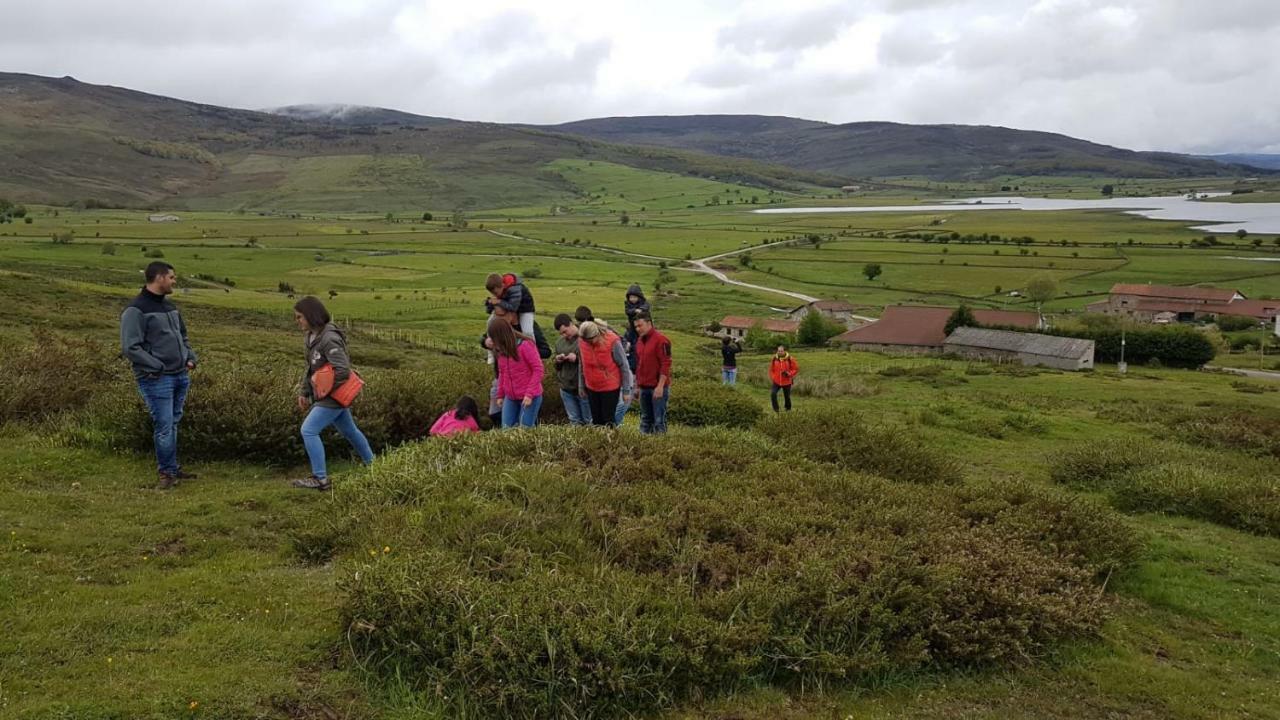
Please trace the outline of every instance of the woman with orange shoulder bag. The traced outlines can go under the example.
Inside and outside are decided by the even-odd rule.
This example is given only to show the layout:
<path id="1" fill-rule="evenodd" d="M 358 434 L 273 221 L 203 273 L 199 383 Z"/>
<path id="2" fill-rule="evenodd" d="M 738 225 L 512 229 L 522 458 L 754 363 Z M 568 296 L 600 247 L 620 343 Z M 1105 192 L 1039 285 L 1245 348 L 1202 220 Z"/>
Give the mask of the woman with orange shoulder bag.
<path id="1" fill-rule="evenodd" d="M 307 371 L 297 401 L 299 411 L 308 412 L 300 430 L 312 469 L 311 477 L 292 481 L 294 487 L 327 491 L 331 485 L 327 473 L 324 445 L 319 435 L 331 424 L 349 441 L 364 464 L 369 465 L 375 458 L 367 439 L 354 423 L 350 407 L 363 386 L 363 380 L 351 369 L 345 335 L 331 320 L 330 315 L 320 300 L 312 296 L 305 296 L 294 305 L 295 321 L 305 333 Z"/>

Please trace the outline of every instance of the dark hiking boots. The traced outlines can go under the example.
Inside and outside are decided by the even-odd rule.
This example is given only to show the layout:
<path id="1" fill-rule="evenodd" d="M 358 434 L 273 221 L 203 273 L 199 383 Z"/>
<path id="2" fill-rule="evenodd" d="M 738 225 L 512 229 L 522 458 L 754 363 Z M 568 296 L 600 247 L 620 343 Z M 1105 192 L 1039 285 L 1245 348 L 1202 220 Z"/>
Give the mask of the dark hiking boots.
<path id="1" fill-rule="evenodd" d="M 167 490 L 171 489 L 177 485 L 179 481 L 178 476 L 163 472 L 159 472 L 158 477 L 158 482 L 155 489 L 162 490 Z"/>
<path id="2" fill-rule="evenodd" d="M 304 479 L 297 479 L 292 481 L 292 486 L 296 488 L 317 490 L 318 491 L 327 491 L 331 488 L 330 481 L 326 478 L 318 478 L 314 476 L 310 476 Z"/>
<path id="3" fill-rule="evenodd" d="M 183 470 L 179 469 L 174 475 L 175 478 L 179 480 L 194 480 L 198 478 L 198 475 L 194 473 L 189 473 Z"/>

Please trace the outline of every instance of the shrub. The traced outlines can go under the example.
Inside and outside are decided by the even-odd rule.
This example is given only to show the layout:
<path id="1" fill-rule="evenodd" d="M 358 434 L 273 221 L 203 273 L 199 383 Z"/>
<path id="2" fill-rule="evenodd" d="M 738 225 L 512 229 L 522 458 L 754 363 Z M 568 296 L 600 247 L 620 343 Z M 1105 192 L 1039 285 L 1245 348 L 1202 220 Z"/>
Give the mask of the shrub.
<path id="1" fill-rule="evenodd" d="M 831 338 L 844 332 L 846 328 L 842 324 L 827 317 L 817 310 L 812 310 L 806 314 L 802 320 L 797 331 L 797 342 L 802 345 L 816 346 L 825 345 Z"/>
<path id="2" fill-rule="evenodd" d="M 668 417 L 671 422 L 695 427 L 716 426 L 739 428 L 750 428 L 763 416 L 763 408 L 747 395 L 721 384 L 698 381 L 679 382 L 674 389 L 673 397 L 668 407 Z"/>
<path id="3" fill-rule="evenodd" d="M 1259 534 L 1280 536 L 1280 480 L 1263 474 L 1246 477 L 1238 477 L 1216 470 L 1183 463 L 1166 463 L 1132 473 L 1114 487 L 1114 505 L 1125 512 L 1159 512 L 1201 519 Z"/>
<path id="4" fill-rule="evenodd" d="M 1259 324 L 1256 319 L 1250 317 L 1225 315 L 1218 317 L 1217 322 L 1219 329 L 1225 332 L 1251 330 L 1257 328 Z"/>
<path id="5" fill-rule="evenodd" d="M 38 421 L 66 411 L 78 410 L 88 405 L 91 399 L 105 387 L 123 384 L 128 373 L 117 363 L 104 363 L 103 359 L 113 353 L 99 343 L 89 339 L 67 337 L 42 330 L 34 330 L 30 342 L 6 348 L 5 361 L 8 378 L 0 386 L 0 423 Z"/>
<path id="6" fill-rule="evenodd" d="M 695 695 L 718 694 L 749 683 L 823 685 L 924 668 L 1035 657 L 1055 640 L 1094 633 L 1107 614 L 1094 577 L 1101 566 L 1120 563 L 1127 531 L 1112 512 L 1054 494 L 993 485 L 979 490 L 911 486 L 813 465 L 752 433 L 678 430 L 663 437 L 559 427 L 538 433 L 489 434 L 406 445 L 334 492 L 335 509 L 298 534 L 300 544 L 343 552 L 339 634 L 363 667 L 453 703 L 452 713 L 498 717 L 593 717 L 647 714 Z"/>
<path id="7" fill-rule="evenodd" d="M 1103 491 L 1116 507 L 1127 512 L 1164 512 L 1207 520 L 1261 534 L 1280 535 L 1280 479 L 1256 461 L 1241 461 L 1214 453 L 1138 440 L 1113 440 L 1062 452 L 1051 459 L 1051 476 L 1055 481 L 1081 488 Z"/>
<path id="8" fill-rule="evenodd" d="M 155 259 L 159 259 L 164 257 L 163 251 L 157 248 L 149 250 L 145 253 L 145 257 Z"/>
<path id="9" fill-rule="evenodd" d="M 232 366 L 215 372 L 203 370 L 193 374 L 181 425 L 180 444 L 182 458 L 192 460 L 240 460 L 270 465 L 291 465 L 303 458 L 299 428 L 302 418 L 294 403 L 294 390 L 299 374 L 250 366 Z M 95 397 L 90 407 L 88 420 L 110 447 L 146 453 L 152 449 L 152 425 L 143 400 L 132 386 L 122 385 Z"/>
<path id="10" fill-rule="evenodd" d="M 843 468 L 869 473 L 896 480 L 918 483 L 955 483 L 962 479 L 959 463 L 939 450 L 929 447 L 898 427 L 869 422 L 855 410 L 843 410 L 812 412 L 802 410 L 770 418 L 759 426 L 762 432 L 813 461 L 835 464 Z"/>
<path id="11" fill-rule="evenodd" d="M 1160 447 L 1149 441 L 1125 438 L 1100 440 L 1075 446 L 1058 453 L 1050 459 L 1050 477 L 1055 482 L 1080 489 L 1095 490 L 1106 490 L 1132 472 L 1157 463 L 1162 453 Z"/>
<path id="12" fill-rule="evenodd" d="M 193 460 L 240 460 L 275 466 L 296 464 L 304 459 L 299 429 L 303 417 L 294 404 L 300 372 L 235 365 L 215 371 L 203 369 L 194 374 L 182 423 L 181 444 L 183 457 Z M 371 369 L 361 372 L 368 385 L 352 407 L 356 422 L 377 452 L 425 436 L 435 417 L 456 404 L 459 395 L 470 394 L 483 406 L 488 400 L 489 378 L 482 364 L 443 363 L 431 372 Z M 125 387 L 94 400 L 90 421 L 110 445 L 142 452 L 152 449 L 152 426 L 142 400 L 131 387 Z M 332 451 L 348 453 L 347 443 L 331 429 L 324 436 L 332 442 Z"/>

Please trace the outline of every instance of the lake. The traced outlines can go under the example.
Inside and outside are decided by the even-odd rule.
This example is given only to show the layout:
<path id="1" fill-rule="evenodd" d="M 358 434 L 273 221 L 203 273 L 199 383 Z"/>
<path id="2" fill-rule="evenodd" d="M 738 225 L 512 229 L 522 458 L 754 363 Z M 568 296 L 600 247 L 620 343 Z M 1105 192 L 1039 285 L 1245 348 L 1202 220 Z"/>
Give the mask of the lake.
<path id="1" fill-rule="evenodd" d="M 758 209 L 751 212 L 762 214 L 908 212 L 917 213 L 971 211 L 1004 211 L 1017 210 L 1034 211 L 1109 210 L 1130 213 L 1153 219 L 1196 222 L 1195 228 L 1209 232 L 1230 234 L 1241 228 L 1253 234 L 1280 234 L 1280 203 L 1244 203 L 1206 202 L 1203 198 L 1224 196 L 1228 193 L 1205 193 L 1194 199 L 1184 196 L 1095 199 L 1062 199 L 1011 197 L 985 197 L 918 205 Z"/>

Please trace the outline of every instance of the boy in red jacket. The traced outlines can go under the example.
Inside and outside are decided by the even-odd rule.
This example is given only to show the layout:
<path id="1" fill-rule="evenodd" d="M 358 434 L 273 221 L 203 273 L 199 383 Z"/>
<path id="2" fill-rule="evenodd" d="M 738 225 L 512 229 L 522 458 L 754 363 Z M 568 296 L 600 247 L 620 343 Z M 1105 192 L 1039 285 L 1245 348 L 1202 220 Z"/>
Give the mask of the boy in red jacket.
<path id="1" fill-rule="evenodd" d="M 771 402 L 774 413 L 780 411 L 777 397 L 779 390 L 783 391 L 785 402 L 785 408 L 788 412 L 792 409 L 791 396 L 791 389 L 799 370 L 797 361 L 787 351 L 786 346 L 778 346 L 777 350 L 771 361 L 769 373 L 772 384 L 771 391 Z"/>
<path id="2" fill-rule="evenodd" d="M 641 412 L 641 432 L 646 434 L 665 433 L 667 428 L 666 418 L 672 362 L 671 344 L 668 338 L 654 328 L 651 317 L 647 313 L 639 312 L 633 318 L 639 336 L 636 345 L 637 362 L 636 385 L 639 389 Z"/>

